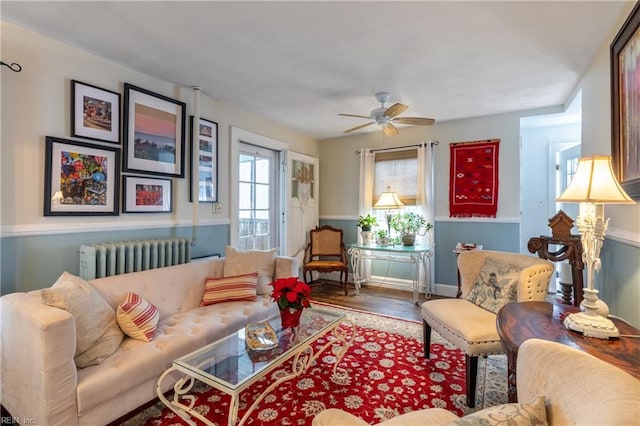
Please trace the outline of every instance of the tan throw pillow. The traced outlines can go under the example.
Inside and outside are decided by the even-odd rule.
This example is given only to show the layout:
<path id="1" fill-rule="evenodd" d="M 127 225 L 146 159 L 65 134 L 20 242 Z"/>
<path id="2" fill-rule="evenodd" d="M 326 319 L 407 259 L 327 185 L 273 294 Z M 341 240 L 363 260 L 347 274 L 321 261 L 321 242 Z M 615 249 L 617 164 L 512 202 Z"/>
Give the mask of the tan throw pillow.
<path id="1" fill-rule="evenodd" d="M 159 318 L 159 314 L 156 307 L 137 294 L 129 292 L 126 296 L 124 301 L 118 306 L 116 316 L 117 322 L 123 332 L 128 336 L 134 339 L 150 342 L 154 338 Z"/>
<path id="2" fill-rule="evenodd" d="M 201 305 L 203 306 L 230 301 L 239 301 L 244 300 L 253 301 L 257 300 L 256 289 L 258 278 L 258 272 L 230 277 L 214 278 L 207 278 L 205 282 L 205 289 Z"/>
<path id="3" fill-rule="evenodd" d="M 76 350 L 74 359 L 77 367 L 81 368 L 100 363 L 115 352 L 119 346 L 124 336 L 117 324 L 114 310 L 94 288 L 80 277 L 64 272 L 52 287 L 41 291 L 41 297 L 44 304 L 66 310 L 75 317 L 76 327 Z"/>
<path id="4" fill-rule="evenodd" d="M 466 299 L 483 308 L 496 314 L 501 307 L 508 303 L 517 301 L 517 285 L 521 269 L 520 267 L 500 261 L 498 258 L 487 257 L 479 273 L 475 283 L 468 295 L 467 294 Z"/>
<path id="5" fill-rule="evenodd" d="M 272 282 L 275 269 L 275 263 L 277 252 L 276 248 L 268 250 L 248 250 L 246 251 L 234 248 L 230 246 L 226 246 L 225 251 L 224 275 L 225 277 L 258 272 L 257 295 L 268 295 L 272 293 L 272 288 L 269 284 Z"/>
<path id="6" fill-rule="evenodd" d="M 477 426 L 498 425 L 521 426 L 547 426 L 545 403 L 544 397 L 540 396 L 528 403 L 513 403 L 490 407 L 468 415 L 455 421 L 447 423 L 445 426 Z"/>

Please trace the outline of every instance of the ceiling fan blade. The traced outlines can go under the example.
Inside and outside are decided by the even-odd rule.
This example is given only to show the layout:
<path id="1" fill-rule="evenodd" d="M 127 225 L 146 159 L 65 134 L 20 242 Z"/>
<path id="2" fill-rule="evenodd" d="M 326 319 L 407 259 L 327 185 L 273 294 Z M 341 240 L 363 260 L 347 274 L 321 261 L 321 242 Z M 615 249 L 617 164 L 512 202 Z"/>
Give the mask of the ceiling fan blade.
<path id="1" fill-rule="evenodd" d="M 371 122 L 361 125 L 354 127 L 343 132 L 346 133 L 347 133 L 355 131 L 375 123 L 376 122 Z"/>
<path id="2" fill-rule="evenodd" d="M 360 118 L 369 119 L 372 117 L 368 116 L 359 115 L 351 114 L 340 113 L 337 115 L 342 116 L 353 117 Z"/>
<path id="3" fill-rule="evenodd" d="M 409 106 L 399 103 L 395 103 L 389 107 L 385 110 L 384 115 L 387 117 L 394 117 L 400 114 L 405 111 L 408 107 Z"/>
<path id="4" fill-rule="evenodd" d="M 383 129 L 384 133 L 388 136 L 395 136 L 399 134 L 399 132 L 397 128 L 392 124 L 390 123 L 386 123 L 383 127 Z"/>
<path id="5" fill-rule="evenodd" d="M 397 118 L 393 118 L 393 122 L 402 124 L 415 125 L 431 125 L 435 123 L 435 120 L 430 118 L 418 117 L 395 117 Z"/>

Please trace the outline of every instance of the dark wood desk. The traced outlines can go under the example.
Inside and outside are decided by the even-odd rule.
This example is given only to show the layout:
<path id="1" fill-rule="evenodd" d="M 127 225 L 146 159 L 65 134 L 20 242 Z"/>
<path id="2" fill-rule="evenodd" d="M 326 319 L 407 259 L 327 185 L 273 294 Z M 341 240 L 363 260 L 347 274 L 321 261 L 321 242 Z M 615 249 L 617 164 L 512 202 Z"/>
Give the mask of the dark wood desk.
<path id="1" fill-rule="evenodd" d="M 578 308 L 568 305 L 552 304 L 545 302 L 508 303 L 498 312 L 496 321 L 498 334 L 508 359 L 508 394 L 509 402 L 517 402 L 516 377 L 517 354 L 519 348 L 524 341 L 531 338 L 537 338 L 561 343 L 588 353 L 618 367 L 640 379 L 640 338 L 623 337 L 607 340 L 588 337 L 584 337 L 581 333 L 566 329 L 563 323 L 564 316 L 572 312 L 579 312 Z M 640 335 L 640 330 L 621 320 L 612 318 L 622 335 Z"/>

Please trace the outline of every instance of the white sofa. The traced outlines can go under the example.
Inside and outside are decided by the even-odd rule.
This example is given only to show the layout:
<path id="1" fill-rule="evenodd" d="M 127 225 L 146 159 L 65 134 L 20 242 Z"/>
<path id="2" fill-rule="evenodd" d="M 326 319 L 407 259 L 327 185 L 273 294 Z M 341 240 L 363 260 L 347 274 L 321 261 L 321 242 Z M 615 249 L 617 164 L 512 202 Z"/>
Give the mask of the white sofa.
<path id="1" fill-rule="evenodd" d="M 591 426 L 616 425 L 625 426 L 638 425 L 640 421 L 640 381 L 621 369 L 567 345 L 539 339 L 531 339 L 524 342 L 518 351 L 517 376 L 518 404 L 507 404 L 486 408 L 461 418 L 441 408 L 433 408 L 409 412 L 382 422 L 383 426 L 444 425 L 518 425 L 522 424 L 560 426 L 570 425 Z M 364 426 L 369 425 L 361 419 L 345 411 L 337 409 L 328 409 L 318 414 L 313 421 L 313 426 Z"/>
<path id="2" fill-rule="evenodd" d="M 11 293 L 0 298 L 1 330 L 0 363 L 1 385 L 0 402 L 12 416 L 32 420 L 35 425 L 104 425 L 117 419 L 156 397 L 156 384 L 159 377 L 171 364 L 172 360 L 227 334 L 227 330 L 265 319 L 271 313 L 277 312 L 277 305 L 271 301 L 268 295 L 259 296 L 257 301 L 241 301 L 227 302 L 201 307 L 205 278 L 223 276 L 225 258 L 211 258 L 181 265 L 96 279 L 89 282 L 115 310 L 129 292 L 135 292 L 157 307 L 159 314 L 158 332 L 150 343 L 125 337 L 115 353 L 98 365 L 77 369 L 74 360 L 76 344 L 76 326 L 74 316 L 67 311 L 42 304 L 40 294 L 42 290 L 26 293 Z M 288 257 L 276 257 L 273 278 L 298 276 L 298 260 Z M 171 379 L 162 382 L 167 391 L 172 386 Z"/>

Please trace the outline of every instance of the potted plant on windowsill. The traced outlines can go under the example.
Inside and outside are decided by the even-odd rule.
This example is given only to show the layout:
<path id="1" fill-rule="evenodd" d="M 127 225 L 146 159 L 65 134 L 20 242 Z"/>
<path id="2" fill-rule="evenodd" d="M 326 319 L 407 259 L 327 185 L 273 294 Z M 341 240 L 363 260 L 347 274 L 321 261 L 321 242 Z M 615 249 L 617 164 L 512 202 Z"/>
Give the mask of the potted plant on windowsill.
<path id="1" fill-rule="evenodd" d="M 415 235 L 424 235 L 433 228 L 432 224 L 426 221 L 423 215 L 411 212 L 405 212 L 393 216 L 390 223 L 391 227 L 401 235 L 403 245 L 407 246 L 411 246 L 415 244 Z"/>
<path id="2" fill-rule="evenodd" d="M 369 244 L 371 239 L 372 231 L 372 227 L 378 225 L 376 217 L 372 216 L 370 213 L 365 216 L 360 215 L 357 222 L 359 227 L 361 228 L 361 233 L 363 244 Z"/>

